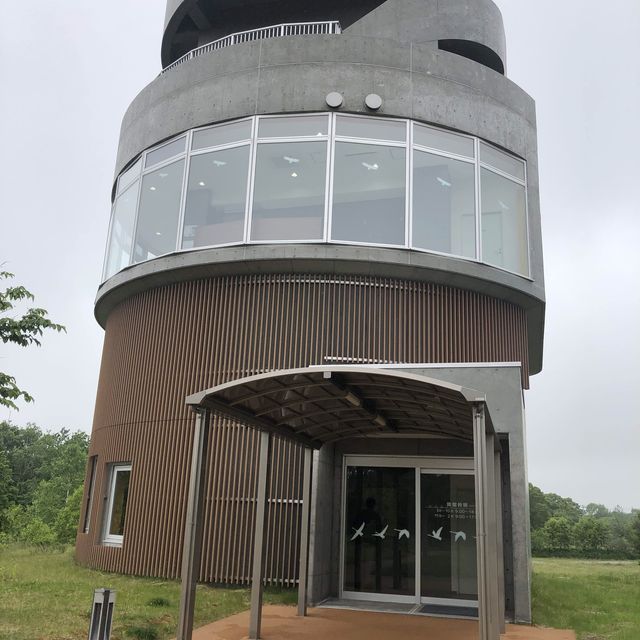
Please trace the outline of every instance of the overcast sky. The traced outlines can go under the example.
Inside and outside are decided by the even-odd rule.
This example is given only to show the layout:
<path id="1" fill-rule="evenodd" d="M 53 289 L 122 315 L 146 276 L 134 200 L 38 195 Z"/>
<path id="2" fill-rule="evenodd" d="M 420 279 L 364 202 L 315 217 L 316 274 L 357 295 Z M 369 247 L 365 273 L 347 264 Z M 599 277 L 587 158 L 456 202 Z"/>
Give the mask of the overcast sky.
<path id="1" fill-rule="evenodd" d="M 530 480 L 541 488 L 575 498 L 579 503 L 600 502 L 609 506 L 640 507 L 640 172 L 634 159 L 640 148 L 640 2 L 636 0 L 497 0 L 506 24 L 509 76 L 535 98 L 538 111 L 541 191 L 547 299 L 544 371 L 533 378 L 526 400 Z M 158 74 L 165 0 L 112 0 L 105 2 L 35 0 L 5 4 L 0 29 L 0 263 L 35 294 L 37 304 L 49 310 L 51 318 L 66 325 L 67 335 L 46 335 L 42 349 L 20 349 L 0 344 L 0 370 L 12 374 L 36 399 L 35 405 L 22 405 L 19 413 L 0 410 L 0 417 L 21 424 L 34 422 L 46 429 L 91 429 L 103 333 L 93 318 L 93 300 L 99 282 L 110 209 L 109 198 L 121 119 L 132 98 Z"/>

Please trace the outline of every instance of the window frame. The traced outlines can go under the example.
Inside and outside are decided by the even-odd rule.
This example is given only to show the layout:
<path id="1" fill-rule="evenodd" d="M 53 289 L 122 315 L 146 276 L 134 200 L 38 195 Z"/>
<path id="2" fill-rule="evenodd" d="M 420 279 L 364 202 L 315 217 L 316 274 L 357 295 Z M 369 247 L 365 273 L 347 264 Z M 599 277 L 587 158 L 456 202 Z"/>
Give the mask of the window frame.
<path id="1" fill-rule="evenodd" d="M 124 168 L 116 182 L 103 265 L 103 282 L 130 267 L 146 261 L 136 262 L 134 252 L 139 220 L 139 212 L 142 193 L 142 181 L 146 174 L 184 158 L 184 168 L 175 243 L 172 249 L 155 258 L 186 252 L 237 246 L 303 244 L 326 244 L 401 249 L 462 260 L 506 272 L 531 281 L 531 233 L 529 222 L 528 163 L 523 158 L 477 136 L 429 123 L 405 118 L 355 113 L 319 111 L 313 112 L 256 115 L 198 127 L 181 133 L 141 153 Z M 351 143 L 405 148 L 405 244 L 384 244 L 332 239 L 335 155 L 337 141 Z M 317 142 L 326 141 L 327 151 L 323 237 L 318 239 L 252 240 L 253 206 L 258 145 L 294 142 Z M 475 165 L 475 216 L 476 254 L 474 258 L 417 247 L 413 243 L 413 202 L 414 160 L 416 150 Z M 225 243 L 182 249 L 190 167 L 192 156 L 249 145 L 248 175 L 242 240 Z M 526 272 L 518 272 L 484 261 L 482 253 L 482 219 L 481 174 L 483 168 L 524 187 L 525 193 Z M 107 278 L 106 265 L 110 249 L 115 202 L 121 190 L 120 181 L 138 162 L 140 167 L 137 178 L 140 182 L 137 200 L 129 264 Z M 268 119 L 283 118 L 309 118 L 319 116 L 328 117 L 328 133 L 322 136 L 298 136 L 263 138 L 259 137 L 260 122 Z M 336 128 L 339 119 L 353 118 L 402 122 L 406 128 L 406 136 L 404 141 L 337 135 Z M 463 156 L 449 151 L 414 143 L 415 128 L 429 129 L 471 140 L 474 146 L 474 157 Z M 251 137 L 193 150 L 194 133 L 240 122 L 251 122 Z M 524 166 L 524 181 L 483 161 L 481 153 L 482 145 L 512 158 Z M 185 137 L 185 151 L 153 166 L 146 167 L 147 155 L 181 138 Z"/>
<path id="2" fill-rule="evenodd" d="M 115 489 L 118 473 L 123 472 L 129 472 L 129 488 L 131 485 L 131 480 L 132 464 L 130 463 L 115 463 L 109 464 L 107 491 L 104 497 L 105 502 L 104 521 L 102 543 L 106 546 L 123 546 L 124 534 L 118 535 L 109 533 L 113 515 L 113 510 L 115 493 Z M 125 523 L 126 521 L 126 503 L 125 505 Z M 127 503 L 128 501 L 128 493 L 127 495 Z"/>
<path id="3" fill-rule="evenodd" d="M 88 484 L 86 497 L 84 503 L 84 508 L 82 533 L 87 534 L 90 532 L 90 524 L 94 493 L 97 468 L 97 462 L 98 456 L 94 455 L 89 458 L 88 471 Z"/>

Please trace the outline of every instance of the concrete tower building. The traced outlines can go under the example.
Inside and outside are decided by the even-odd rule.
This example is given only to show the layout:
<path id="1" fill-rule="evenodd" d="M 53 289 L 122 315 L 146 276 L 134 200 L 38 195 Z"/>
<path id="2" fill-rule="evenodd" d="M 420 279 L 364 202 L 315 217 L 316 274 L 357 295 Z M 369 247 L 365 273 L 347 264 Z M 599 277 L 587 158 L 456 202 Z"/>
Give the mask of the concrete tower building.
<path id="1" fill-rule="evenodd" d="M 168 0 L 162 47 L 162 72 L 135 98 L 124 117 L 117 158 L 103 281 L 96 297 L 95 314 L 105 336 L 77 554 L 81 563 L 105 570 L 171 578 L 179 576 L 193 504 L 188 501 L 194 433 L 205 432 L 202 489 L 202 551 L 195 577 L 210 583 L 250 584 L 255 531 L 265 533 L 264 581 L 295 586 L 308 549 L 308 599 L 314 603 L 329 598 L 455 608 L 463 614 L 478 607 L 480 550 L 478 451 L 467 404 L 482 399 L 490 416 L 498 482 L 499 598 L 508 618 L 530 622 L 529 532 L 523 391 L 542 365 L 544 294 L 534 100 L 506 77 L 505 37 L 500 12 L 491 0 L 325 0 Z M 266 490 L 260 480 L 259 455 L 263 433 L 272 434 Z M 315 449 L 310 494 L 305 494 L 304 461 L 308 448 Z M 205 419 L 195 427 L 193 408 Z"/>

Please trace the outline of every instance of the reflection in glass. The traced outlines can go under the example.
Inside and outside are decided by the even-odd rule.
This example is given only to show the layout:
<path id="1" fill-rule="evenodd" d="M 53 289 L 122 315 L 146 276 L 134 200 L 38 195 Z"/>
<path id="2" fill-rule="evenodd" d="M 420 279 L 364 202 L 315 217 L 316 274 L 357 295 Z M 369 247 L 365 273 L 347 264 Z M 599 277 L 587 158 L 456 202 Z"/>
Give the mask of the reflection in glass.
<path id="1" fill-rule="evenodd" d="M 481 168 L 481 197 L 482 261 L 527 276 L 529 271 L 527 240 L 526 202 L 524 187 L 489 170 Z"/>
<path id="2" fill-rule="evenodd" d="M 192 145 L 192 149 L 195 150 L 211 147 L 225 145 L 249 139 L 251 136 L 251 121 L 246 120 L 238 122 L 221 125 L 193 132 Z"/>
<path id="3" fill-rule="evenodd" d="M 475 492 L 474 477 L 470 475 L 440 474 L 428 474 L 422 473 L 421 478 L 421 591 L 422 597 L 450 598 L 465 600 L 477 600 L 477 578 L 475 504 Z"/>
<path id="4" fill-rule="evenodd" d="M 257 148 L 251 231 L 251 241 L 277 240 L 322 240 L 324 225 L 327 142 L 297 142 L 287 143 L 259 144 Z"/>
<path id="5" fill-rule="evenodd" d="M 509 155 L 481 142 L 480 147 L 480 158 L 481 162 L 488 164 L 503 172 L 513 176 L 521 180 L 525 181 L 525 173 L 524 162 L 510 155 Z"/>
<path id="6" fill-rule="evenodd" d="M 149 173 L 143 177 L 138 218 L 134 248 L 134 262 L 141 262 L 175 250 L 184 168 L 184 159 Z"/>
<path id="7" fill-rule="evenodd" d="M 415 124 L 414 127 L 414 144 L 423 146 L 471 158 L 475 157 L 474 146 L 474 139 L 449 132 Z"/>
<path id="8" fill-rule="evenodd" d="M 148 168 L 171 158 L 185 151 L 186 137 L 183 136 L 152 151 L 147 154 L 145 162 L 145 168 Z"/>
<path id="9" fill-rule="evenodd" d="M 406 142 L 406 123 L 402 121 L 398 121 L 381 118 L 353 117 L 344 117 L 338 116 L 336 123 L 336 135 L 359 138 L 365 138 L 390 141 Z"/>
<path id="10" fill-rule="evenodd" d="M 115 201 L 104 276 L 107 279 L 130 264 L 132 241 L 138 195 L 139 181 L 137 181 L 117 197 Z"/>
<path id="11" fill-rule="evenodd" d="M 475 165 L 420 151 L 414 151 L 413 201 L 413 224 L 412 247 L 472 258 L 476 256 L 475 203 Z"/>
<path id="12" fill-rule="evenodd" d="M 405 241 L 405 197 L 406 185 L 404 148 L 341 142 L 336 142 L 335 152 L 332 225 L 331 238 L 337 240 L 370 243 L 403 245 Z"/>
<path id="13" fill-rule="evenodd" d="M 346 591 L 408 595 L 415 595 L 415 468 L 348 467 L 347 471 L 344 585 Z"/>
<path id="14" fill-rule="evenodd" d="M 259 138 L 265 138 L 304 137 L 313 137 L 326 136 L 328 132 L 328 117 L 325 115 L 317 116 L 305 116 L 262 118 L 260 119 L 258 135 Z"/>
<path id="15" fill-rule="evenodd" d="M 128 497 L 130 474 L 130 469 L 115 470 L 115 478 L 113 486 L 113 492 L 110 522 L 108 534 L 120 536 L 124 535 L 124 527 Z"/>
<path id="16" fill-rule="evenodd" d="M 198 155 L 192 157 L 190 165 L 182 244 L 184 249 L 243 241 L 249 157 L 249 145 Z"/>

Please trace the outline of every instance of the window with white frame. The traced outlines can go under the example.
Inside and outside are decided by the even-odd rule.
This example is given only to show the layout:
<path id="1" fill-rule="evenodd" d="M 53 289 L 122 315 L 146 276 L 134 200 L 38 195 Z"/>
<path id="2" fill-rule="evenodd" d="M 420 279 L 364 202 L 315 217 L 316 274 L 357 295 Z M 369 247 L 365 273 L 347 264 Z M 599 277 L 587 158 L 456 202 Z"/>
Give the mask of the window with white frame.
<path id="1" fill-rule="evenodd" d="M 108 491 L 106 498 L 106 505 L 104 521 L 104 529 L 103 542 L 107 544 L 118 545 L 122 545 L 125 529 L 125 524 L 131 472 L 131 464 L 115 464 L 110 466 L 109 470 Z"/>
<path id="2" fill-rule="evenodd" d="M 447 255 L 489 265 L 529 278 L 529 253 L 526 162 L 473 136 L 403 119 L 331 113 L 256 116 L 186 132 L 143 153 L 118 179 L 105 260 L 104 280 L 133 264 L 178 251 L 243 244 L 276 243 L 328 243 L 394 247 Z"/>

